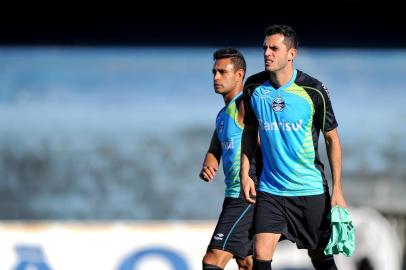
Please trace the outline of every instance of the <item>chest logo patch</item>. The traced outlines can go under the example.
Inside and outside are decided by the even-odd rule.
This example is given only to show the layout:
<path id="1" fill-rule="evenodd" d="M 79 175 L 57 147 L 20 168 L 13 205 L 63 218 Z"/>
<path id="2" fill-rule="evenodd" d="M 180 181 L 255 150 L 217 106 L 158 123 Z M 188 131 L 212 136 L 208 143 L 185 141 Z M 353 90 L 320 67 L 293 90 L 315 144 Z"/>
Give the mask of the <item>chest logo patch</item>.
<path id="1" fill-rule="evenodd" d="M 275 112 L 279 112 L 283 111 L 283 110 L 285 107 L 285 102 L 283 98 L 281 97 L 276 97 L 272 102 L 272 108 Z"/>

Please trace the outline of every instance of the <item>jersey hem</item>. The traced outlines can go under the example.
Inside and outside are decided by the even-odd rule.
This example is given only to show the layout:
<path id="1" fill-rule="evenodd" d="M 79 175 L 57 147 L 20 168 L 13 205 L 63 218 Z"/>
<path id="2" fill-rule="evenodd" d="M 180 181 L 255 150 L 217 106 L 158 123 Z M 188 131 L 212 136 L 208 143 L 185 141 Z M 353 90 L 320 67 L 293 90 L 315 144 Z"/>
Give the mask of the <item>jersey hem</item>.
<path id="1" fill-rule="evenodd" d="M 290 197 L 299 196 L 308 196 L 319 195 L 324 194 L 324 190 L 323 188 L 311 191 L 276 191 L 268 189 L 260 188 L 259 191 L 269 193 L 273 195 Z"/>

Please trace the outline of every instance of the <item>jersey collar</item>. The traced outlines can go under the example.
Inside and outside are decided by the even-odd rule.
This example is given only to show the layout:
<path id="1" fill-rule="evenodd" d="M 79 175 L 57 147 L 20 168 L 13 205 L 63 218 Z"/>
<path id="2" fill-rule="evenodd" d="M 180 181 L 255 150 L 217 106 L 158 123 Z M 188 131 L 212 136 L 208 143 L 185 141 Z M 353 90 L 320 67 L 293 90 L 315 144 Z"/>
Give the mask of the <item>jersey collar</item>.
<path id="1" fill-rule="evenodd" d="M 276 89 L 273 87 L 270 81 L 268 81 L 269 86 L 278 91 L 282 91 L 289 87 L 295 82 L 297 75 L 297 69 L 294 69 L 293 72 L 291 79 L 285 84 Z"/>

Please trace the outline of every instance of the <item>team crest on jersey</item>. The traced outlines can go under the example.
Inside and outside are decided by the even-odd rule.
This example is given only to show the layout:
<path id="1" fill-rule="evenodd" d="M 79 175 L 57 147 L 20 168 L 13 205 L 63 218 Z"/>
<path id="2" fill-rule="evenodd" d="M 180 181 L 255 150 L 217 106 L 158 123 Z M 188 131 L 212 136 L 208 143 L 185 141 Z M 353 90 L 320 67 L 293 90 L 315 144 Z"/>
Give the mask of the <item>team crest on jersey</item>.
<path id="1" fill-rule="evenodd" d="M 272 108 L 275 112 L 279 112 L 283 111 L 283 110 L 285 107 L 285 102 L 283 98 L 281 97 L 277 97 L 273 100 L 272 104 Z"/>

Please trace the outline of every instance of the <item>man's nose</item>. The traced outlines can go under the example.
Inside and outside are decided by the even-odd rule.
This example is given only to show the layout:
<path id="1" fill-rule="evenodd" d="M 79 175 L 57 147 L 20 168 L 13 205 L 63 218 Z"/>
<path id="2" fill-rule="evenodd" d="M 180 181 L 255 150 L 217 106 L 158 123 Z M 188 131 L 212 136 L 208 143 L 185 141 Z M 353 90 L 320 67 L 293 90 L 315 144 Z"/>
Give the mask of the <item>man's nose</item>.
<path id="1" fill-rule="evenodd" d="M 266 50 L 265 48 L 264 55 L 267 56 L 271 55 L 272 50 L 271 52 L 271 50 L 267 48 Z"/>

